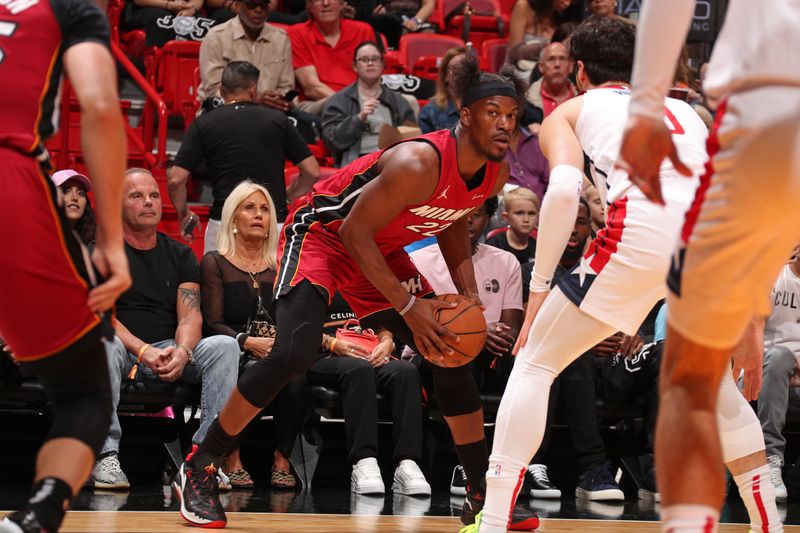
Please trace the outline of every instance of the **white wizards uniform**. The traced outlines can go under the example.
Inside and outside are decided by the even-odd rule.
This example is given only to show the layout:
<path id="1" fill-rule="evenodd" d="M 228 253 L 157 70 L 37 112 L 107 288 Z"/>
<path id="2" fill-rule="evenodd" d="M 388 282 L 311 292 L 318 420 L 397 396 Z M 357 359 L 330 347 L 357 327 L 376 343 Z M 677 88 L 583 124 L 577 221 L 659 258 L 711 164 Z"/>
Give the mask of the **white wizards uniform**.
<path id="1" fill-rule="evenodd" d="M 623 132 L 627 121 L 630 93 L 627 88 L 614 86 L 590 90 L 583 97 L 582 108 L 576 124 L 575 131 L 586 156 L 592 178 L 603 200 L 619 198 L 607 206 L 606 227 L 600 231 L 582 260 L 569 275 L 560 279 L 558 286 L 571 301 L 587 314 L 628 334 L 634 334 L 654 304 L 666 295 L 666 277 L 685 214 L 691 204 L 707 158 L 705 144 L 708 133 L 705 125 L 687 103 L 669 98 L 665 99 L 665 120 L 673 136 L 680 158 L 694 172 L 692 177 L 681 176 L 666 160 L 661 169 L 661 181 L 666 207 L 652 204 L 637 188 L 631 188 L 626 173 L 611 170 L 618 155 Z"/>

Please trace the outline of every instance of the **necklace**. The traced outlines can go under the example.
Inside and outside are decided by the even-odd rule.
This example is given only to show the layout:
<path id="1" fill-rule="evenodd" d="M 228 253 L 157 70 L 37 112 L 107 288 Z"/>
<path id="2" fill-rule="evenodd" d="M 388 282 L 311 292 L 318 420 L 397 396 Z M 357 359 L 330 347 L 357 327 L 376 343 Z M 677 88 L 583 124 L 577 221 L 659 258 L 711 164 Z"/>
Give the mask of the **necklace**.
<path id="1" fill-rule="evenodd" d="M 259 280 L 261 273 L 258 269 L 258 266 L 261 260 L 262 259 L 258 259 L 254 261 L 246 258 L 237 251 L 234 256 L 238 257 L 242 262 L 243 266 L 242 270 L 245 270 L 252 281 L 253 288 L 258 289 L 260 285 Z M 255 268 L 255 270 L 251 271 L 250 268 Z"/>

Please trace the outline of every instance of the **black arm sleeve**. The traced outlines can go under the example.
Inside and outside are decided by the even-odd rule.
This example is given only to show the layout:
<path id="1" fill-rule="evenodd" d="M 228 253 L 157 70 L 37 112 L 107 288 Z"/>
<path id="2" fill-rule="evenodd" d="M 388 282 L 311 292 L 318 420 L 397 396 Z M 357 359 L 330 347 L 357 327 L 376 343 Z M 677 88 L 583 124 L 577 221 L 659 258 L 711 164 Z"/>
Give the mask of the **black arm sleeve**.
<path id="1" fill-rule="evenodd" d="M 93 0 L 50 0 L 53 10 L 62 32 L 62 52 L 72 46 L 84 42 L 96 42 L 110 48 L 110 29 L 107 17 L 100 8 Z"/>

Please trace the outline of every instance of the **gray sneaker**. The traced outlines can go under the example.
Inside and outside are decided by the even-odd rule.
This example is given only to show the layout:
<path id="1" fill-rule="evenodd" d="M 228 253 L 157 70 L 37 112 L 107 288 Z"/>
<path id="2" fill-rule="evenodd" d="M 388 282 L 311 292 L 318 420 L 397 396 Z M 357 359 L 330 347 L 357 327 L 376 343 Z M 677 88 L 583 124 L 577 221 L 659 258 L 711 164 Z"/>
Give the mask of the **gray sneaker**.
<path id="1" fill-rule="evenodd" d="M 773 485 L 776 502 L 785 503 L 788 495 L 786 487 L 782 479 L 782 462 L 780 457 L 776 455 L 771 455 L 767 458 L 770 471 L 770 477 Z"/>
<path id="2" fill-rule="evenodd" d="M 116 453 L 101 458 L 96 462 L 91 475 L 91 479 L 94 487 L 98 489 L 127 489 L 131 487 L 125 474 L 122 470 Z"/>

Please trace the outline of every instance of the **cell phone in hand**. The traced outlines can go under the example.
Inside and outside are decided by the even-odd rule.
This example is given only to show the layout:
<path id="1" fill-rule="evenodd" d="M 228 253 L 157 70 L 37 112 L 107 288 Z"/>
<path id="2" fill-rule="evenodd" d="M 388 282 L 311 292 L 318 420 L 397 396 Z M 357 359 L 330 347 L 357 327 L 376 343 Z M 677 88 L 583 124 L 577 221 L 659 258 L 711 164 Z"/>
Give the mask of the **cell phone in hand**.
<path id="1" fill-rule="evenodd" d="M 284 94 L 282 98 L 287 101 L 291 101 L 295 99 L 300 93 L 296 90 L 295 89 L 291 89 Z"/>
<path id="2" fill-rule="evenodd" d="M 198 222 L 197 218 L 193 217 L 192 217 L 183 229 L 184 234 L 189 235 L 191 235 L 196 227 Z"/>

